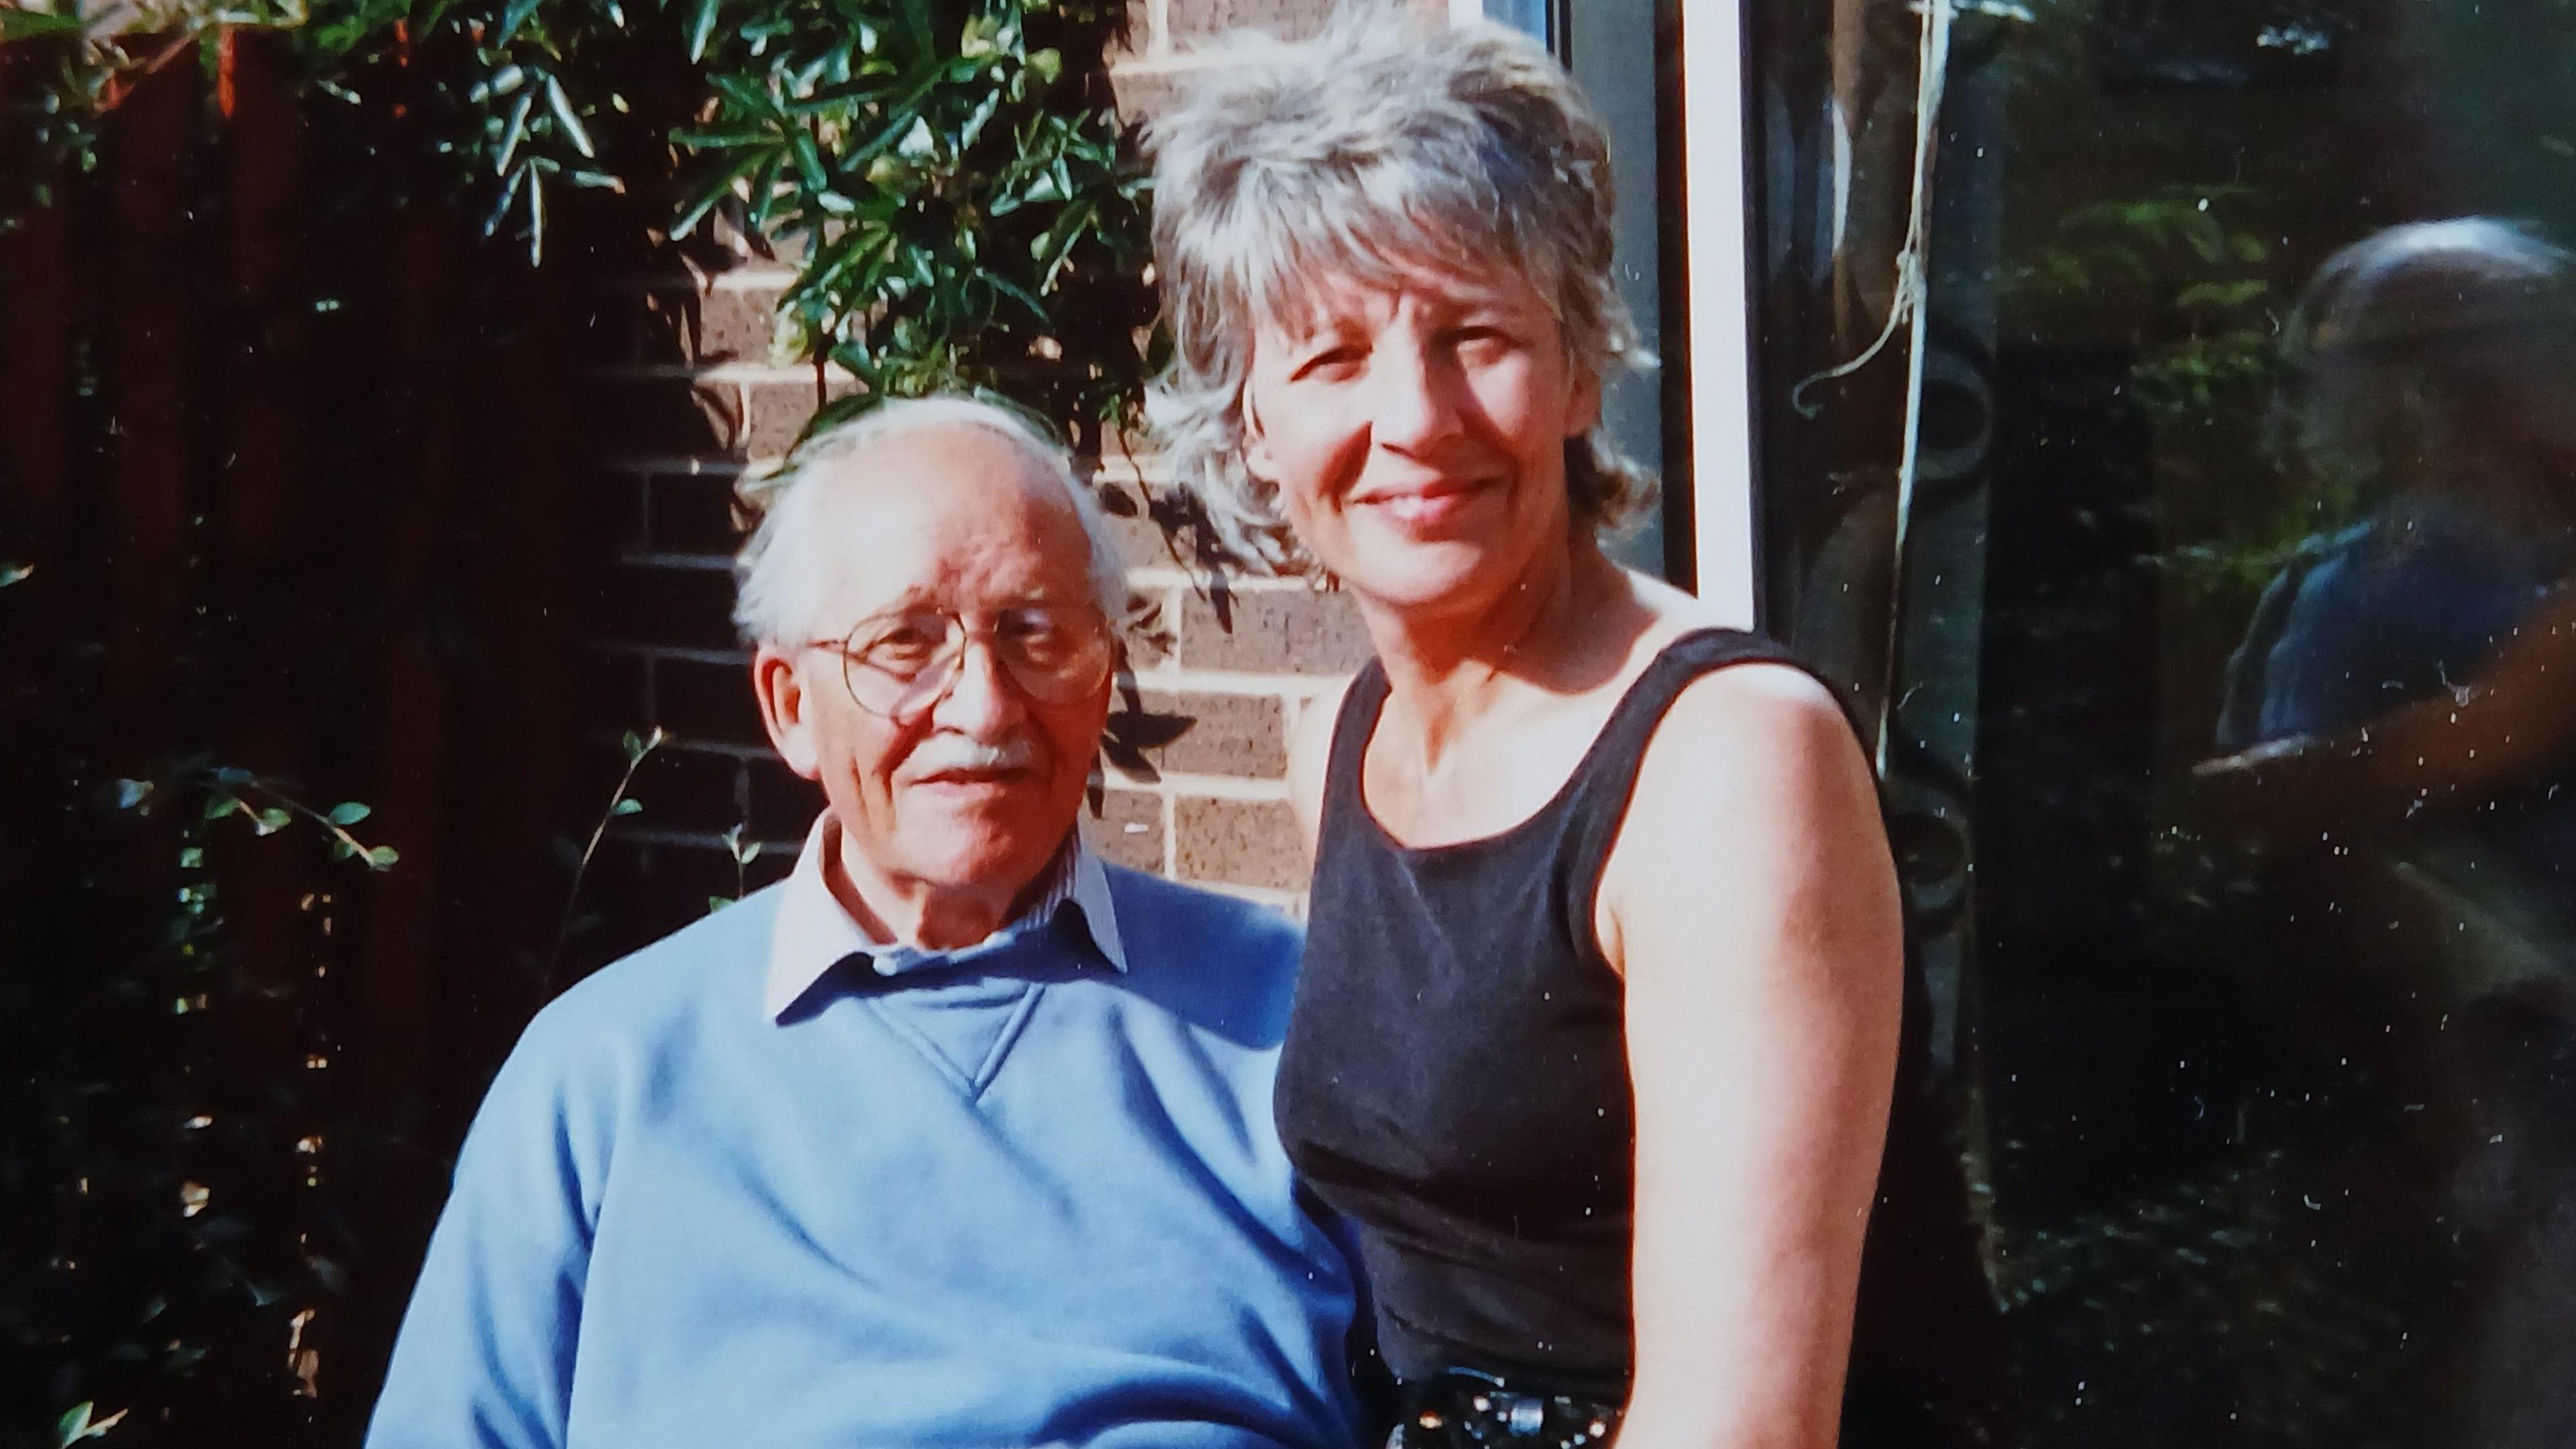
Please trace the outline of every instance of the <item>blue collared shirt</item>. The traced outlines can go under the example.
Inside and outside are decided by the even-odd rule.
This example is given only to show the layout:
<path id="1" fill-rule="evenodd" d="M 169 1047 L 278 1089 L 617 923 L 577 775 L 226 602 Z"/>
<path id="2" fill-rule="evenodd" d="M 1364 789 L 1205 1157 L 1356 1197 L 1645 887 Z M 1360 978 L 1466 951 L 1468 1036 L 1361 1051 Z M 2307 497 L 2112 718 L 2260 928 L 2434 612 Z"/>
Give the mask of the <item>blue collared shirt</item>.
<path id="1" fill-rule="evenodd" d="M 972 949 L 932 955 L 870 943 L 821 880 L 828 830 L 820 824 L 793 876 L 589 978 L 537 1016 L 497 1078 L 466 1143 L 369 1432 L 370 1446 L 662 1446 L 1349 1445 L 1358 1431 L 1344 1366 L 1355 1289 L 1345 1253 L 1295 1189 L 1269 1115 L 1271 1087 L 1299 944 L 1294 926 L 1254 906 L 1111 867 L 1077 843 L 1038 908 Z"/>

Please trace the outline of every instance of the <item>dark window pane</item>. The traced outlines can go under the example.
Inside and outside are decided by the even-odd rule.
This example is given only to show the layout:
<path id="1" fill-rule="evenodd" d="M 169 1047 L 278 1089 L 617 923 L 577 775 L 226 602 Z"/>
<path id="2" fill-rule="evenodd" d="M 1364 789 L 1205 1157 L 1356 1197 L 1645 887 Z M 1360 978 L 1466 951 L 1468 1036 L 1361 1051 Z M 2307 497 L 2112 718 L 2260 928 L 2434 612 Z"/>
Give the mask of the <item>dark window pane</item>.
<path id="1" fill-rule="evenodd" d="M 1763 0 L 1751 6 L 1765 601 L 1771 627 L 1809 651 L 1885 729 L 1889 789 L 1916 907 L 1931 1066 L 1920 1089 L 1964 1143 L 1996 1306 L 2010 1441 L 2035 1445 L 2531 1445 L 2576 1443 L 2576 599 L 2576 9 L 2568 0 L 2021 0 L 1957 13 L 1939 88 L 1922 83 L 1925 15 L 1893 0 Z M 1917 158 L 1918 111 L 1939 90 L 1929 156 Z M 1919 258 L 1921 314 L 1902 309 Z"/>

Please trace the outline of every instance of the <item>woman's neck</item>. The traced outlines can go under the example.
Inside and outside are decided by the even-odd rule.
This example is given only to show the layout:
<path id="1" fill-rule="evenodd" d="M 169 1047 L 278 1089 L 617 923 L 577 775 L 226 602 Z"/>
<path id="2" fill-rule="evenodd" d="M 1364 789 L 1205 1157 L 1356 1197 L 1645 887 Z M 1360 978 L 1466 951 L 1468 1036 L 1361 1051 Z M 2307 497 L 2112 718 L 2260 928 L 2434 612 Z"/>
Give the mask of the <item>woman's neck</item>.
<path id="1" fill-rule="evenodd" d="M 1613 674 L 1647 618 L 1638 608 L 1624 573 L 1587 537 L 1578 536 L 1489 604 L 1472 612 L 1428 618 L 1359 601 L 1393 696 L 1418 739 L 1425 765 L 1433 764 L 1459 732 L 1514 688 L 1534 686 L 1551 694 L 1576 692 Z"/>

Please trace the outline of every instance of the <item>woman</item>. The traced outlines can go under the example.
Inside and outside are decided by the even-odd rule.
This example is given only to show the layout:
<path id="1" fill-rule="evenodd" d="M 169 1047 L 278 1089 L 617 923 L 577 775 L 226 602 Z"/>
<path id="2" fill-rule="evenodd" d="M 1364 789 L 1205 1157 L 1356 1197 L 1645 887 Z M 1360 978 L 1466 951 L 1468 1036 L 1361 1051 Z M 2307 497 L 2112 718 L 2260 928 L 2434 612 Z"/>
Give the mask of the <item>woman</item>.
<path id="1" fill-rule="evenodd" d="M 1610 177 L 1604 135 L 1561 71 L 1530 41 L 1490 25 L 1436 30 L 1385 16 L 1344 21 L 1303 45 L 1245 39 L 1157 128 L 1157 259 L 1177 349 L 1154 406 L 1173 463 L 1236 551 L 1277 572 L 1321 572 L 1354 597 L 1377 656 L 1344 693 L 1305 712 L 1291 779 L 1317 857 L 1308 953 L 1277 1093 L 1282 1138 L 1313 1186 L 1355 1221 L 1374 1292 L 1380 1347 L 1402 1385 L 1402 1444 L 1830 1445 L 1859 1258 L 1890 1089 L 1901 982 L 1899 909 L 1868 767 L 1830 693 L 1763 639 L 1722 629 L 1693 598 L 1609 562 L 1594 537 L 1644 506 L 1648 482 L 1593 438 L 1602 380 L 1636 351 L 1610 280 Z"/>

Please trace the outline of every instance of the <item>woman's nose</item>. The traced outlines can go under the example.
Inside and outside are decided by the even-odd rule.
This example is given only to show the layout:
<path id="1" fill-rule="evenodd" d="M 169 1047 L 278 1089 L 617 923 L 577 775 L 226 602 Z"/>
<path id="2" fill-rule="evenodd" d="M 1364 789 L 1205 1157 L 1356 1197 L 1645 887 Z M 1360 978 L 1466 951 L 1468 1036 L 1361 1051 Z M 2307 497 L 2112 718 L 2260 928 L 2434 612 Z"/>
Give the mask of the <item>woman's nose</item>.
<path id="1" fill-rule="evenodd" d="M 1381 445 L 1410 453 L 1445 440 L 1458 430 L 1460 413 L 1456 392 L 1458 381 L 1454 368 L 1448 367 L 1426 347 L 1381 348 L 1368 377 L 1374 438 Z"/>

